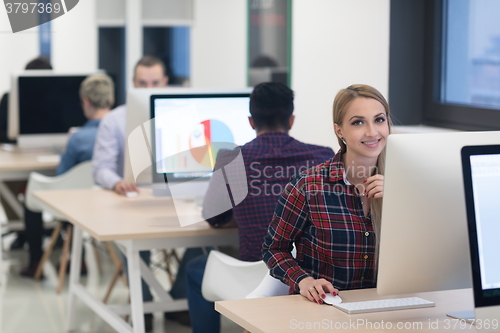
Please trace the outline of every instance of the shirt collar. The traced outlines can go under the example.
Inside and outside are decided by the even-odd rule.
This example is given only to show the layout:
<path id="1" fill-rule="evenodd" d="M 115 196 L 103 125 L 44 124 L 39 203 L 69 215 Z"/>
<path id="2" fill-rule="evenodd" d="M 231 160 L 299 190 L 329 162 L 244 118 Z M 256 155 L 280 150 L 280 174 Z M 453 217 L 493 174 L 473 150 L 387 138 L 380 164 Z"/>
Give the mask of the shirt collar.
<path id="1" fill-rule="evenodd" d="M 339 150 L 335 155 L 333 159 L 331 160 L 329 170 L 329 180 L 332 182 L 337 182 L 342 181 L 347 185 L 351 185 L 345 176 L 345 173 L 344 164 L 342 160 L 342 150 Z"/>
<path id="2" fill-rule="evenodd" d="M 82 126 L 85 127 L 97 127 L 99 125 L 100 121 L 100 119 L 92 119 L 94 120 L 89 120 Z"/>
<path id="3" fill-rule="evenodd" d="M 266 137 L 289 137 L 289 134 L 284 132 L 267 132 L 259 135 L 257 137 L 265 138 Z"/>

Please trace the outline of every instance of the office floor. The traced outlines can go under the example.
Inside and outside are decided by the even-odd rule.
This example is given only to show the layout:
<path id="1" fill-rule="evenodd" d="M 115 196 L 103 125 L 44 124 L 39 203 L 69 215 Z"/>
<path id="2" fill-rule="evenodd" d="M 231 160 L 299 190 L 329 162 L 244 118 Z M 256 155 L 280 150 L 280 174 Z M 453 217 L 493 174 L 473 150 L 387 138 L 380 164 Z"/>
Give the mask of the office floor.
<path id="1" fill-rule="evenodd" d="M 60 295 L 56 294 L 57 274 L 53 265 L 49 265 L 44 271 L 45 278 L 37 283 L 32 279 L 24 278 L 19 276 L 19 270 L 27 263 L 27 250 L 5 251 L 3 260 L 5 272 L 4 279 L 5 283 L 0 286 L 0 332 L 5 333 L 63 333 L 65 328 L 68 277 Z M 116 332 L 82 302 L 78 302 L 77 329 L 75 333 L 105 333 Z M 84 281 L 93 293 L 100 298 L 104 296 L 113 272 L 114 267 L 110 258 L 104 251 L 100 250 L 103 270 L 102 276 L 95 270 L 89 269 L 89 273 Z M 162 313 L 155 313 L 154 333 L 190 333 L 191 329 L 174 322 L 163 319 Z M 113 292 L 109 302 L 116 304 L 126 303 L 128 299 L 128 289 L 119 281 Z M 243 329 L 223 317 L 222 322 L 222 333 L 242 333 Z M 169 283 L 165 272 L 157 267 L 153 272 L 165 288 L 169 290 Z M 14 238 L 14 235 L 8 235 L 3 238 L 4 249 L 8 249 Z M 56 264 L 61 251 L 56 249 L 52 255 L 51 261 Z M 156 255 L 157 262 L 161 259 L 161 255 Z"/>

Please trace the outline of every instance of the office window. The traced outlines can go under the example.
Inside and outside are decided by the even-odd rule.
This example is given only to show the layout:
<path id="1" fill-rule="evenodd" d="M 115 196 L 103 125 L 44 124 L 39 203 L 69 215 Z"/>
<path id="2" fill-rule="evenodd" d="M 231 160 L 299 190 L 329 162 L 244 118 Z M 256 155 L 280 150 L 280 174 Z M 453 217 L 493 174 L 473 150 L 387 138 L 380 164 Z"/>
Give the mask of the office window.
<path id="1" fill-rule="evenodd" d="M 500 25 L 497 17 L 500 12 L 500 0 L 448 0 L 444 3 L 443 20 L 444 29 L 443 48 L 443 57 L 441 102 L 471 105 L 500 109 Z"/>
<path id="2" fill-rule="evenodd" d="M 422 62 L 425 74 L 423 79 L 424 99 L 422 124 L 466 130 L 500 130 L 500 28 L 497 15 L 500 11 L 500 0 L 437 0 L 424 2 L 424 42 L 425 58 Z"/>

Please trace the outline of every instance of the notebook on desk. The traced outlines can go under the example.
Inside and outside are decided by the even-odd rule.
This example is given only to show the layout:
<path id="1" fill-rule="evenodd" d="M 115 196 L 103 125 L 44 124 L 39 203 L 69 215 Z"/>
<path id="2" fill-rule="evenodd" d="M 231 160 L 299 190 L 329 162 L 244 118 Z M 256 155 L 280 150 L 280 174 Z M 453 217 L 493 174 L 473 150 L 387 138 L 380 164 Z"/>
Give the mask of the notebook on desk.
<path id="1" fill-rule="evenodd" d="M 500 251 L 500 219 L 499 215 L 500 201 L 500 145 L 487 145 L 483 146 L 464 146 L 461 152 L 469 238 L 475 308 L 475 318 L 476 328 L 483 332 L 500 332 L 500 261 L 499 257 Z"/>

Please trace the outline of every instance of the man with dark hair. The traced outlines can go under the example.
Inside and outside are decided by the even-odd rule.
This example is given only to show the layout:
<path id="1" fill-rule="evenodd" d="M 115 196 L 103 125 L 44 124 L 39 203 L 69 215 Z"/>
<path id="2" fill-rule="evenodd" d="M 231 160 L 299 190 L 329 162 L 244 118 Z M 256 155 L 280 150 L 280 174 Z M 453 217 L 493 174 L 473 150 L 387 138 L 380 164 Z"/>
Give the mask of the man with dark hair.
<path id="1" fill-rule="evenodd" d="M 112 190 L 121 195 L 125 195 L 128 192 L 137 192 L 138 190 L 135 184 L 129 183 L 123 180 L 124 166 L 124 154 L 126 123 L 126 105 L 121 105 L 112 110 L 107 116 L 103 118 L 98 131 L 93 160 L 94 174 L 94 179 L 97 184 L 107 189 Z M 133 81 L 135 88 L 157 88 L 166 87 L 168 82 L 168 78 L 165 74 L 165 66 L 161 60 L 152 56 L 145 56 L 138 61 L 135 67 Z"/>
<path id="2" fill-rule="evenodd" d="M 250 96 L 250 125 L 256 132 L 257 138 L 234 150 L 221 150 L 216 158 L 215 171 L 233 162 L 240 151 L 244 161 L 246 177 L 226 175 L 226 179 L 231 179 L 231 187 L 216 177 L 212 177 L 203 205 L 203 216 L 212 227 L 219 228 L 236 223 L 239 229 L 240 245 L 240 260 L 255 261 L 262 260 L 261 250 L 264 236 L 266 233 L 279 197 L 283 188 L 293 175 L 331 158 L 334 154 L 331 148 L 302 143 L 290 137 L 288 133 L 294 123 L 293 106 L 294 93 L 285 84 L 270 82 L 257 85 Z M 220 331 L 220 316 L 214 309 L 214 304 L 205 300 L 200 292 L 205 267 L 208 256 L 201 256 L 189 262 L 187 271 L 188 279 L 188 303 L 193 325 L 193 333 L 211 333 Z M 221 213 L 220 198 L 227 195 L 229 188 L 234 196 L 234 190 L 248 189 L 248 195 L 232 209 Z M 235 172 L 236 168 L 225 168 L 225 174 Z"/>
<path id="3" fill-rule="evenodd" d="M 25 68 L 27 70 L 35 70 L 52 69 L 49 59 L 43 56 L 39 56 L 28 63 Z"/>
<path id="4" fill-rule="evenodd" d="M 133 83 L 136 88 L 145 88 L 162 87 L 166 86 L 168 82 L 168 78 L 165 64 L 158 58 L 153 56 L 145 56 L 140 59 L 134 68 L 134 74 Z M 159 75 L 160 71 L 157 67 L 161 67 L 161 72 L 163 75 Z"/>

